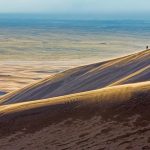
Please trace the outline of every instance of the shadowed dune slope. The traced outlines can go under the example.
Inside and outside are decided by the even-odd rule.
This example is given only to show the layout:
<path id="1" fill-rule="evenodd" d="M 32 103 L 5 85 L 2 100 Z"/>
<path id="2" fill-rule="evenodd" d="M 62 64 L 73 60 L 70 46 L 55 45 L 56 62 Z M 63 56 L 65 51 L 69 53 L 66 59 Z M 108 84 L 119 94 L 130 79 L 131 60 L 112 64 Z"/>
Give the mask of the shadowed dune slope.
<path id="1" fill-rule="evenodd" d="M 0 96 L 6 94 L 5 92 L 0 91 Z"/>
<path id="2" fill-rule="evenodd" d="M 131 84 L 121 85 L 75 94 L 47 99 L 28 102 L 25 102 L 0 106 L 0 146 L 3 150 L 11 148 L 18 149 L 24 148 L 25 149 L 91 149 L 95 150 L 100 149 L 111 149 L 112 147 L 115 149 L 141 149 L 149 146 L 150 135 L 150 119 L 149 115 L 150 103 L 150 81 Z"/>
<path id="3" fill-rule="evenodd" d="M 133 100 L 133 102 L 137 103 L 143 100 L 143 103 L 145 100 L 149 101 L 150 95 L 150 81 L 138 83 L 131 84 L 121 85 L 110 87 L 100 89 L 86 92 L 76 93 L 78 94 L 73 94 L 46 99 L 39 100 L 35 101 L 16 103 L 17 104 L 11 104 L 0 106 L 0 121 L 2 121 L 10 117 L 10 119 L 18 118 L 20 115 L 20 119 L 24 116 L 23 118 L 29 117 L 45 113 L 50 112 L 48 116 L 45 117 L 48 117 L 61 114 L 60 115 L 66 111 L 76 111 L 82 109 L 91 107 L 92 109 L 96 107 L 101 108 L 103 109 L 99 109 L 99 111 L 103 111 L 106 109 L 110 109 L 115 107 L 118 108 L 123 104 L 127 104 L 130 100 Z"/>
<path id="4" fill-rule="evenodd" d="M 107 86 L 122 85 L 120 84 L 128 83 L 132 83 L 148 81 L 150 80 L 150 50 L 146 50 L 141 52 L 127 56 L 95 64 L 80 67 L 68 70 L 64 72 L 54 75 L 54 76 L 41 81 L 35 84 L 33 84 L 22 89 L 9 94 L 8 94 L 0 99 L 0 104 L 5 104 L 9 102 L 9 104 L 19 102 L 42 99 L 60 96 L 70 94 L 76 93 L 103 88 Z"/>

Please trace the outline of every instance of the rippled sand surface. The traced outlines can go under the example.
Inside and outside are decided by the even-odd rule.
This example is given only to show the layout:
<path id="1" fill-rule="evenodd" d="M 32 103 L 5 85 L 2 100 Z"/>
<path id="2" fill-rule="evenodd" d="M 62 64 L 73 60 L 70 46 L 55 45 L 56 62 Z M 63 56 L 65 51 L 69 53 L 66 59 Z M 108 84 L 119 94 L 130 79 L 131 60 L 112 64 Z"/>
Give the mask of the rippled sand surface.
<path id="1" fill-rule="evenodd" d="M 77 60 L 77 61 L 35 61 L 0 61 L 0 91 L 1 91 L 0 95 L 4 94 L 6 91 L 6 93 L 11 92 L 18 89 L 25 87 L 27 85 L 35 82 L 46 77 L 48 77 L 54 74 L 61 72 L 70 68 L 75 67 L 79 65 L 83 65 L 88 63 L 88 61 L 81 61 Z"/>

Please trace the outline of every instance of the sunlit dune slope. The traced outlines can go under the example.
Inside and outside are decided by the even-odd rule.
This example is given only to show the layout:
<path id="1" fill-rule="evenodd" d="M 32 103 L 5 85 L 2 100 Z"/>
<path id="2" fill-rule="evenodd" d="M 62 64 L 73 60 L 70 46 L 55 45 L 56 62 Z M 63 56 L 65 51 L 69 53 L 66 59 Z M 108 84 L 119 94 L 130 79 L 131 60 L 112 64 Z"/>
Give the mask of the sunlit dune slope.
<path id="1" fill-rule="evenodd" d="M 141 52 L 127 56 L 95 64 L 80 67 L 68 70 L 64 72 L 57 74 L 52 77 L 48 78 L 37 83 L 26 87 L 22 89 L 9 94 L 8 94 L 0 99 L 1 103 L 2 104 L 9 103 L 13 103 L 26 101 L 42 99 L 71 94 L 81 92 L 103 88 L 107 86 L 121 85 L 122 84 L 128 83 L 132 83 L 148 81 L 150 80 L 150 50 L 146 50 Z"/>
<path id="2" fill-rule="evenodd" d="M 15 123 L 15 118 L 19 118 L 20 116 L 20 120 L 30 117 L 29 118 L 35 117 L 35 119 L 43 119 L 43 117 L 37 117 L 40 115 L 44 115 L 45 113 L 49 113 L 44 117 L 48 118 L 63 114 L 64 113 L 68 112 L 68 115 L 77 115 L 77 114 L 73 112 L 79 112 L 80 116 L 82 116 L 82 112 L 80 115 L 80 111 L 84 110 L 84 108 L 87 109 L 87 116 L 88 114 L 88 109 L 90 112 L 90 108 L 89 110 L 90 107 L 94 113 L 94 108 L 99 108 L 95 111 L 104 111 L 108 109 L 108 111 L 112 109 L 112 108 L 116 108 L 118 109 L 122 107 L 123 106 L 128 105 L 129 101 L 135 103 L 135 105 L 143 101 L 143 102 L 148 101 L 149 103 L 150 97 L 150 81 L 138 83 L 131 84 L 121 85 L 110 87 L 100 89 L 91 91 L 78 93 L 76 94 L 72 94 L 64 96 L 61 96 L 53 98 L 45 99 L 34 101 L 12 104 L 0 106 L 0 120 L 2 123 L 4 118 L 4 123 L 9 117 L 10 121 L 12 118 Z"/>
<path id="3" fill-rule="evenodd" d="M 136 149 L 141 149 L 148 144 L 150 129 L 150 119 L 149 115 L 150 105 L 150 81 L 146 82 L 122 85 L 86 92 L 53 98 L 28 102 L 0 106 L 0 146 L 4 149 L 19 149 L 23 147 L 27 149 L 46 149 L 46 147 L 50 149 L 89 149 L 97 150 L 101 148 L 105 149 L 109 149 L 112 147 L 115 149 Z M 145 137 L 142 137 L 143 133 Z"/>

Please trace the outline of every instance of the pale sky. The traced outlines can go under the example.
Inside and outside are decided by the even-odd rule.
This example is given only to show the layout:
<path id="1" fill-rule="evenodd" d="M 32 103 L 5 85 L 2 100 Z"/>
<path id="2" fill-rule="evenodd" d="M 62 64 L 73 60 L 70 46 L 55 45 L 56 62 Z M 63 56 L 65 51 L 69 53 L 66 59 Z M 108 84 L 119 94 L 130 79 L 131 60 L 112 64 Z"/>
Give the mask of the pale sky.
<path id="1" fill-rule="evenodd" d="M 95 14 L 99 15 L 106 14 L 135 14 L 150 13 L 150 0 L 0 0 L 0 13 L 39 13 L 58 14 L 73 14 L 77 15 L 84 14 L 86 15 L 91 14 Z"/>

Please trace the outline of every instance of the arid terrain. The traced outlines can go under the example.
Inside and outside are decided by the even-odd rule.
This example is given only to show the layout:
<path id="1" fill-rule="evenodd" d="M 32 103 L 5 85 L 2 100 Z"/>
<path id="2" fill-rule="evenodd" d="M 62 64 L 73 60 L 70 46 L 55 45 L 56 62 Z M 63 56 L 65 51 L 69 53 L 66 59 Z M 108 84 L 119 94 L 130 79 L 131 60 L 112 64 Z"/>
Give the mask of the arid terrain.
<path id="1" fill-rule="evenodd" d="M 73 61 L 69 63 L 66 61 L 55 62 L 53 61 L 0 61 L 0 66 L 1 70 L 0 75 L 0 91 L 3 91 L 0 95 L 2 94 L 11 92 L 24 87 L 32 83 L 36 82 L 41 79 L 43 79 L 47 77 L 63 71 L 77 66 L 86 64 L 88 62 L 79 61 L 75 62 Z"/>
<path id="2" fill-rule="evenodd" d="M 76 67 L 63 72 L 54 74 L 41 80 L 9 93 L 0 98 L 0 149 L 5 150 L 31 150 L 35 149 L 40 150 L 71 150 L 75 149 L 88 150 L 149 150 L 150 148 L 150 83 L 150 50 L 146 50 L 122 57 L 107 61 L 79 67 Z"/>

